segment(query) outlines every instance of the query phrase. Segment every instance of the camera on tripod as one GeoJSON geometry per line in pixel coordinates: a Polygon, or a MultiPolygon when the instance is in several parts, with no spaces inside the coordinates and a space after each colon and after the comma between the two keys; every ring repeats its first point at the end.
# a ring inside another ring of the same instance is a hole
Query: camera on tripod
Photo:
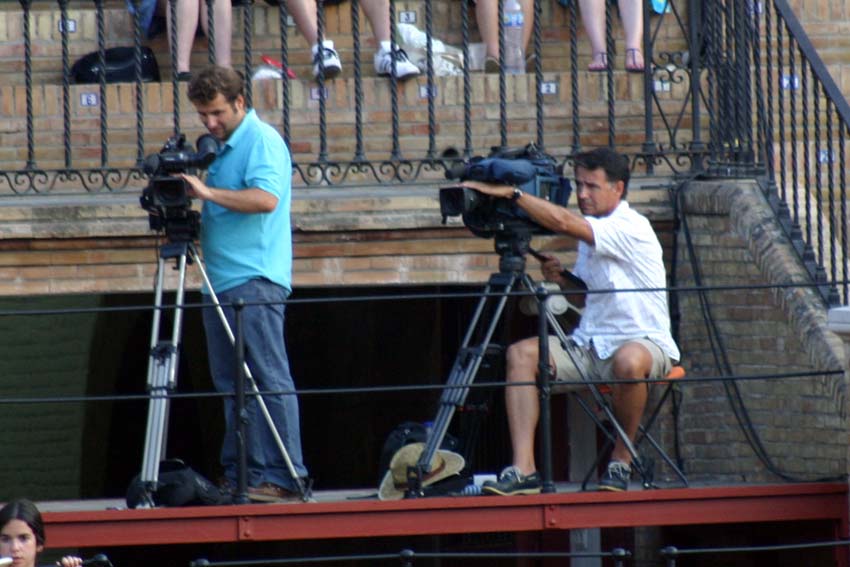
{"type": "Polygon", "coordinates": [[[190,173],[207,168],[215,160],[219,146],[218,140],[210,134],[199,136],[197,143],[197,151],[187,142],[184,134],[169,138],[159,153],[150,155],[145,158],[143,168],[145,173],[151,176],[149,183],[143,190],[140,199],[141,207],[149,212],[149,222],[152,230],[165,232],[168,238],[173,241],[181,241],[192,240],[197,237],[200,225],[199,213],[191,209],[191,199],[188,193],[188,183],[183,179],[172,174],[190,173]]]}
{"type": "MultiPolygon", "coordinates": [[[[458,164],[446,171],[446,178],[463,181],[468,180],[495,183],[502,183],[517,186],[524,192],[565,207],[571,192],[570,182],[559,174],[559,168],[554,158],[541,151],[533,143],[522,148],[510,150],[495,150],[487,157],[476,156],[467,163],[458,164]]],[[[469,188],[457,186],[440,188],[440,207],[444,222],[447,217],[461,216],[465,225],[476,235],[485,238],[510,235],[516,233],[529,234],[544,234],[548,231],[534,221],[511,201],[486,195],[469,188]]]]}

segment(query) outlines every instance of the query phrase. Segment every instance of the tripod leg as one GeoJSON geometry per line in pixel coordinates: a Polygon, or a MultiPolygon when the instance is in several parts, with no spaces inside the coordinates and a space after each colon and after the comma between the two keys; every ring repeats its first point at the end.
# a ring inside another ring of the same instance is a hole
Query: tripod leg
{"type": "Polygon", "coordinates": [[[168,417],[170,407],[169,392],[173,390],[176,384],[176,371],[181,330],[187,257],[184,252],[178,258],[179,277],[176,298],[172,334],[168,341],[160,340],[160,328],[162,312],[162,300],[166,259],[162,254],[158,261],[150,351],[147,381],[150,397],[142,469],[140,478],[146,490],[144,506],[153,507],[152,494],[157,489],[159,466],[166,445],[168,417]]]}
{"type": "MultiPolygon", "coordinates": [[[[519,273],[499,273],[492,274],[478,304],[448,378],[447,387],[443,392],[432,432],[428,438],[417,466],[419,475],[429,472],[431,462],[445,437],[451,420],[457,407],[463,404],[469,391],[469,385],[473,382],[502,314],[509,295],[519,277],[519,273]],[[485,311],[488,305],[495,301],[495,306],[487,320],[485,311]],[[470,346],[475,336],[480,335],[483,327],[483,334],[479,343],[475,346],[470,346]],[[493,288],[502,288],[496,292],[493,288]]],[[[409,495],[415,495],[420,487],[411,487],[409,495]]]]}
{"type": "MultiPolygon", "coordinates": [[[[309,490],[301,477],[297,472],[288,451],[276,426],[273,418],[251,372],[250,368],[246,362],[243,366],[247,382],[256,398],[258,406],[260,410],[289,473],[302,499],[306,501],[310,498],[309,490]]],[[[231,344],[235,346],[236,338],[201,261],[197,258],[197,254],[192,247],[197,264],[206,287],[210,291],[210,296],[221,324],[231,344]]]]}

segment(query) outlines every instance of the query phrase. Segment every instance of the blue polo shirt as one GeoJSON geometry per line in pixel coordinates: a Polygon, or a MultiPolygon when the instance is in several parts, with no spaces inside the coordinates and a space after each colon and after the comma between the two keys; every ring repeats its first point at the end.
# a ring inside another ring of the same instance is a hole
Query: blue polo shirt
{"type": "Polygon", "coordinates": [[[279,199],[274,211],[267,213],[238,213],[211,202],[204,202],[202,212],[201,243],[205,264],[214,292],[226,291],[255,278],[265,278],[291,291],[292,248],[290,216],[291,194],[291,158],[285,142],[273,127],[261,121],[253,109],[247,112],[245,117],[220,150],[216,159],[209,167],[206,182],[209,187],[238,191],[248,188],[256,188],[269,192],[279,199]]]}

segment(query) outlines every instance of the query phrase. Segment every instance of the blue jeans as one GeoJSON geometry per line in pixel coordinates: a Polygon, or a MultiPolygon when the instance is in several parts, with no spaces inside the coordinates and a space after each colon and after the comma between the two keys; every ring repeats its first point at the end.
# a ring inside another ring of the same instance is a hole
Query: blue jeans
{"type": "MultiPolygon", "coordinates": [[[[247,363],[260,391],[294,391],[284,340],[284,302],[287,294],[283,287],[264,279],[254,279],[217,295],[235,336],[234,310],[230,305],[241,298],[246,304],[267,302],[271,305],[248,305],[243,309],[242,320],[247,363]]],[[[246,430],[247,476],[248,486],[256,486],[263,482],[270,482],[294,491],[296,487],[266,420],[259,407],[255,396],[248,395],[245,400],[248,419],[246,430]]],[[[218,393],[235,393],[236,375],[235,350],[226,333],[216,310],[212,306],[203,309],[203,318],[213,383],[218,393]]],[[[274,395],[264,394],[263,399],[299,478],[307,476],[302,455],[298,400],[294,394],[274,395]]],[[[233,397],[226,397],[224,401],[225,419],[225,432],[221,455],[225,476],[234,484],[237,479],[236,417],[234,413],[235,402],[233,397]]],[[[204,295],[204,303],[212,302],[210,295],[204,295]]]]}

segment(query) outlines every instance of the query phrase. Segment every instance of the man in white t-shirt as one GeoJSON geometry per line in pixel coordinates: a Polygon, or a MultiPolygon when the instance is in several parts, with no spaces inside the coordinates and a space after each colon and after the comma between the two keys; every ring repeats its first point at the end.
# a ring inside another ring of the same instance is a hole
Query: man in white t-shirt
{"type": "MultiPolygon", "coordinates": [[[[576,296],[584,300],[584,309],[579,326],[569,338],[566,348],[554,337],[550,337],[550,361],[557,381],[582,381],[577,364],[589,380],[616,381],[612,386],[613,409],[627,435],[634,441],[649,394],[647,380],[663,378],[681,355],[671,335],[666,291],[666,279],[661,246],[648,219],[631,208],[626,200],[630,172],[628,158],[608,148],[600,148],[575,156],[575,191],[581,215],[510,186],[468,181],[461,184],[491,196],[510,199],[536,222],[549,230],[574,237],[579,241],[575,275],[586,283],[589,294],[576,296]]],[[[541,481],[535,465],[534,439],[539,413],[539,403],[536,385],[514,386],[509,384],[536,381],[538,371],[538,337],[532,337],[513,344],[507,350],[506,405],[513,452],[513,463],[500,474],[498,481],[485,483],[482,490],[486,493],[506,495],[540,493],[541,481]]],[[[600,490],[622,491],[627,489],[631,471],[631,455],[619,437],[613,449],[610,462],[599,483],[600,490]]],[[[541,266],[544,278],[567,289],[573,286],[556,258],[548,256],[541,266]]]]}

